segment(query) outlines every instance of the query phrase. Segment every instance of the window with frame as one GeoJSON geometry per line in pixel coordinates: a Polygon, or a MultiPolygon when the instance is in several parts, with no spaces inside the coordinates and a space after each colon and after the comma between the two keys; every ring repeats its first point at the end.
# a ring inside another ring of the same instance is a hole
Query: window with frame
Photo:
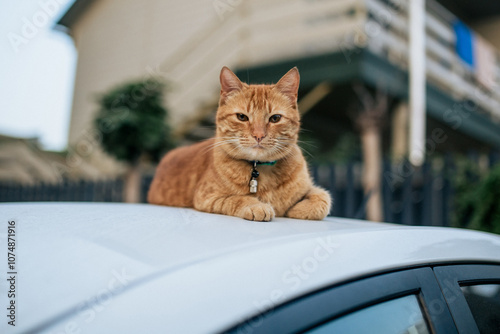
{"type": "Polygon", "coordinates": [[[479,284],[477,285],[469,285],[460,287],[462,291],[479,330],[481,334],[497,334],[500,330],[500,284],[479,284]]]}
{"type": "Polygon", "coordinates": [[[416,295],[409,295],[407,296],[383,302],[354,312],[328,322],[313,329],[307,332],[309,334],[325,334],[329,333],[358,334],[368,333],[405,334],[427,334],[430,332],[416,295]]]}

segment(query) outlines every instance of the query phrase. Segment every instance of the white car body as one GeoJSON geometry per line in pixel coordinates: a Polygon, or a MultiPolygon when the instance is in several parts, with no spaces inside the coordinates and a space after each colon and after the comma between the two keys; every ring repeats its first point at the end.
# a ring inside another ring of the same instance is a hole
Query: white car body
{"type": "MultiPolygon", "coordinates": [[[[0,233],[2,252],[6,254],[7,222],[16,221],[16,327],[8,325],[6,320],[0,323],[0,333],[210,333],[223,331],[268,309],[318,289],[360,277],[390,270],[427,264],[462,263],[500,263],[500,237],[485,233],[450,228],[402,226],[329,217],[323,221],[307,221],[279,218],[267,223],[246,221],[238,218],[204,213],[189,209],[145,205],[115,204],[28,203],[0,205],[1,219],[0,233]]],[[[0,298],[1,309],[10,302],[3,292],[0,298]]],[[[8,288],[8,281],[1,279],[1,292],[8,288]]]]}

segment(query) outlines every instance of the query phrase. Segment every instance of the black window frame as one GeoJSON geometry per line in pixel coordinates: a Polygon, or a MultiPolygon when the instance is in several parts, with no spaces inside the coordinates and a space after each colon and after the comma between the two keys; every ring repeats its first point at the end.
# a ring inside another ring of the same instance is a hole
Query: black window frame
{"type": "Polygon", "coordinates": [[[442,291],[448,306],[458,328],[464,333],[478,334],[480,333],[464,295],[460,287],[481,284],[500,284],[500,264],[462,264],[464,265],[440,266],[434,268],[434,272],[442,291]]]}
{"type": "Polygon", "coordinates": [[[424,317],[429,328],[432,333],[443,334],[459,333],[432,268],[427,266],[374,275],[323,289],[288,302],[255,317],[230,329],[226,333],[250,334],[257,333],[299,333],[314,328],[334,319],[367,307],[408,295],[417,295],[424,317]]]}

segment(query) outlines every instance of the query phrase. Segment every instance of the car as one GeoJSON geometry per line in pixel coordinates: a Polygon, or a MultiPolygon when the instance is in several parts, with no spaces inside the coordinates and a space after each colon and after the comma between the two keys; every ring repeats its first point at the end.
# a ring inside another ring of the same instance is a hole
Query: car
{"type": "Polygon", "coordinates": [[[1,289],[0,305],[4,312],[0,326],[0,333],[312,333],[499,333],[500,324],[500,236],[486,233],[452,228],[406,226],[330,217],[322,221],[304,221],[278,217],[269,222],[253,222],[234,217],[204,213],[191,209],[139,204],[101,203],[9,203],[0,205],[1,227],[0,243],[3,254],[1,289]]]}

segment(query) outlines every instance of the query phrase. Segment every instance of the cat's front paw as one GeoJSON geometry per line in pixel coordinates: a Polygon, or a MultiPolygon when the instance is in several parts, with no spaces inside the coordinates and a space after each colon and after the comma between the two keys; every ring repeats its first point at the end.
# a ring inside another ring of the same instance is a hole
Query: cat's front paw
{"type": "Polygon", "coordinates": [[[310,220],[321,220],[325,218],[328,214],[330,210],[331,206],[331,198],[329,193],[324,190],[319,188],[315,188],[301,201],[297,203],[285,213],[286,216],[292,218],[310,220]]]}
{"type": "Polygon", "coordinates": [[[247,220],[256,221],[268,221],[272,220],[275,216],[275,212],[273,208],[270,204],[262,203],[258,203],[242,208],[239,213],[238,216],[247,220]]]}

